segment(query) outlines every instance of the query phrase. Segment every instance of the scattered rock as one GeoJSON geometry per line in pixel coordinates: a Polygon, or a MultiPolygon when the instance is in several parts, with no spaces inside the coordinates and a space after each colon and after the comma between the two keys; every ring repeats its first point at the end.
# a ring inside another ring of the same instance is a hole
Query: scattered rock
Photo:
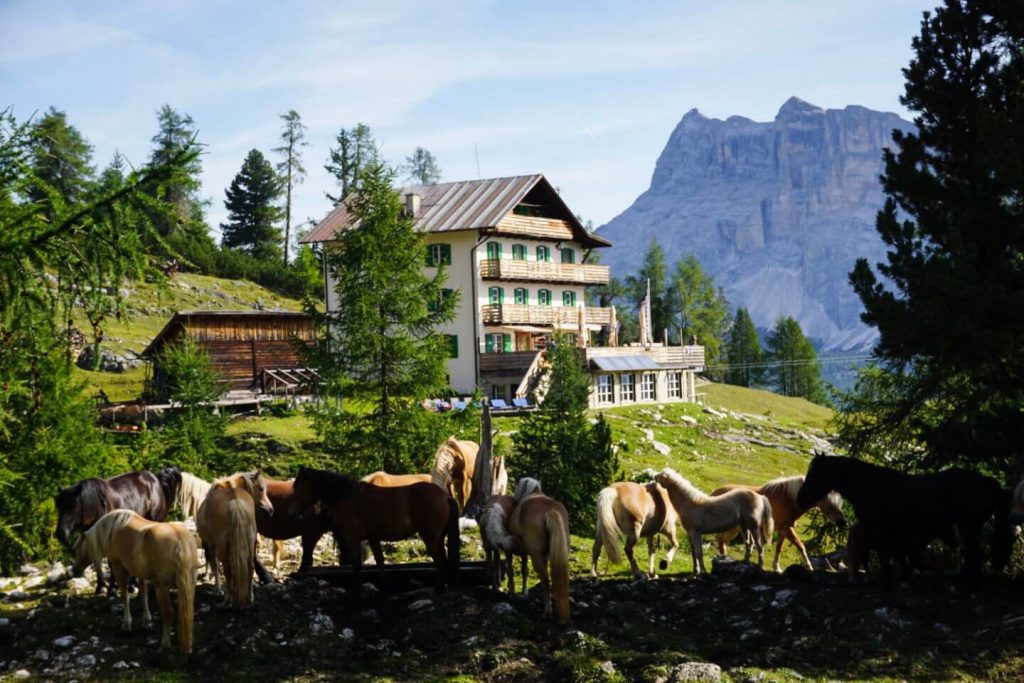
{"type": "Polygon", "coordinates": [[[496,604],[493,608],[494,612],[500,615],[506,615],[515,613],[515,608],[509,603],[505,602],[501,602],[496,604]]]}
{"type": "Polygon", "coordinates": [[[335,626],[333,620],[327,615],[318,612],[311,618],[310,625],[310,631],[315,635],[330,633],[335,632],[335,626]]]}
{"type": "Polygon", "coordinates": [[[40,573],[41,570],[37,567],[29,564],[26,564],[21,566],[19,570],[19,574],[23,576],[32,576],[40,573]]]}
{"type": "Polygon", "coordinates": [[[76,640],[74,636],[69,635],[67,636],[59,637],[53,641],[53,645],[57,648],[63,649],[68,648],[72,646],[76,640]]]}
{"type": "Polygon", "coordinates": [[[13,673],[13,679],[26,679],[30,678],[32,674],[26,669],[19,669],[13,673]]]}
{"type": "Polygon", "coordinates": [[[370,595],[374,595],[380,592],[376,585],[372,583],[367,582],[362,584],[361,591],[365,594],[370,595]]]}
{"type": "Polygon", "coordinates": [[[10,622],[9,618],[3,617],[4,618],[0,618],[0,627],[4,627],[9,626],[10,622]]]}
{"type": "Polygon", "coordinates": [[[123,356],[106,349],[100,349],[98,366],[96,360],[96,353],[93,346],[89,345],[84,348],[76,361],[76,365],[83,369],[90,370],[97,369],[104,372],[122,373],[140,366],[144,362],[131,352],[126,352],[123,356]]]}
{"type": "Polygon", "coordinates": [[[86,654],[81,656],[77,658],[75,662],[77,666],[81,668],[88,669],[94,667],[97,663],[97,659],[94,655],[90,654],[86,654]]]}
{"type": "Polygon", "coordinates": [[[130,668],[130,666],[125,660],[120,660],[114,664],[113,664],[112,668],[115,670],[122,670],[130,668]]]}
{"type": "Polygon", "coordinates": [[[659,453],[667,457],[671,452],[671,447],[661,442],[657,441],[652,441],[652,447],[659,453]]]}
{"type": "Polygon", "coordinates": [[[702,662],[687,662],[676,666],[672,669],[668,678],[668,683],[711,682],[713,683],[721,680],[721,668],[717,664],[702,662]]]}
{"type": "Polygon", "coordinates": [[[47,574],[47,583],[54,584],[63,580],[66,576],[67,569],[65,567],[60,561],[53,563],[50,570],[47,574]]]}
{"type": "Polygon", "coordinates": [[[606,660],[600,664],[599,668],[605,675],[610,677],[616,675],[616,669],[614,665],[610,660],[606,660]]]}
{"type": "Polygon", "coordinates": [[[771,601],[771,606],[777,608],[783,608],[788,606],[798,594],[798,591],[793,589],[783,589],[776,593],[772,602],[771,601]]]}
{"type": "Polygon", "coordinates": [[[31,595],[24,591],[20,589],[16,589],[6,594],[6,598],[10,601],[14,602],[18,602],[30,599],[31,595]]]}
{"type": "Polygon", "coordinates": [[[341,630],[339,635],[341,639],[346,641],[350,641],[354,639],[355,635],[354,631],[350,628],[345,628],[341,630]]]}
{"type": "Polygon", "coordinates": [[[654,435],[653,430],[649,429],[645,429],[643,430],[645,438],[649,441],[654,441],[654,435]]]}
{"type": "Polygon", "coordinates": [[[426,610],[432,608],[434,604],[432,600],[426,599],[421,599],[412,603],[408,606],[408,610],[413,612],[418,611],[426,610]]]}
{"type": "Polygon", "coordinates": [[[699,424],[697,419],[691,416],[683,415],[679,418],[682,423],[692,426],[696,426],[699,424]]]}
{"type": "Polygon", "coordinates": [[[703,407],[703,412],[717,418],[725,418],[726,416],[725,414],[708,406],[703,407]]]}

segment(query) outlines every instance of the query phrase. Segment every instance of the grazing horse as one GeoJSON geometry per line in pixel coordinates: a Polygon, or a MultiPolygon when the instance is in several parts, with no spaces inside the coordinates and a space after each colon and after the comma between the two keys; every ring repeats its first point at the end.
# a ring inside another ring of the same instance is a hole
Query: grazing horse
{"type": "Polygon", "coordinates": [[[436,590],[443,590],[447,573],[454,573],[458,568],[460,541],[458,525],[459,510],[455,500],[435,485],[421,482],[410,485],[389,488],[374,486],[347,476],[302,466],[294,482],[293,496],[288,508],[290,514],[299,514],[318,502],[329,520],[343,557],[352,562],[358,585],[363,560],[359,542],[367,540],[379,570],[383,575],[384,559],[381,542],[403,540],[417,533],[423,541],[437,571],[436,590]],[[444,552],[447,537],[447,558],[444,552]]]}
{"type": "Polygon", "coordinates": [[[592,576],[597,576],[597,568],[602,546],[606,548],[609,560],[614,564],[619,564],[622,560],[618,544],[618,533],[625,533],[625,552],[634,575],[638,578],[654,578],[655,550],[654,545],[655,537],[659,532],[669,538],[670,546],[659,567],[664,571],[671,562],[678,545],[676,531],[678,516],[664,488],[655,482],[644,485],[628,482],[617,482],[601,490],[597,498],[597,527],[592,552],[592,576]],[[640,538],[646,538],[649,556],[649,567],[646,575],[640,571],[634,558],[633,549],[640,538]]]}
{"type": "Polygon", "coordinates": [[[508,521],[508,530],[511,535],[502,541],[502,546],[506,551],[515,550],[518,542],[530,557],[542,591],[545,614],[550,616],[552,612],[552,592],[554,596],[554,611],[559,622],[566,623],[570,617],[569,592],[569,530],[568,513],[564,506],[533,486],[540,484],[535,479],[526,484],[521,480],[516,493],[524,493],[523,497],[516,496],[517,503],[508,521]]]}
{"type": "Polygon", "coordinates": [[[130,510],[117,509],[104,515],[82,537],[75,548],[75,572],[78,576],[86,566],[107,557],[124,601],[124,630],[132,630],[128,577],[135,577],[141,581],[140,591],[143,605],[143,626],[148,627],[152,620],[148,605],[148,581],[154,584],[163,624],[161,647],[169,647],[173,610],[170,594],[172,587],[178,590],[178,650],[186,655],[192,651],[195,589],[198,550],[192,534],[180,523],[151,522],[130,510]]]}
{"type": "Polygon", "coordinates": [[[710,498],[671,468],[665,468],[653,478],[667,490],[670,499],[679,515],[684,528],[687,532],[690,545],[694,576],[706,573],[701,538],[704,534],[719,533],[739,526],[744,534],[746,550],[744,560],[749,562],[752,544],[758,550],[759,565],[763,568],[763,543],[771,540],[774,528],[771,505],[766,497],[749,490],[738,489],[710,498]]]}
{"type": "MultiPolygon", "coordinates": [[[[86,531],[105,514],[115,509],[129,509],[152,521],[165,521],[171,502],[165,498],[164,489],[159,479],[150,471],[140,470],[116,476],[109,479],[92,478],[80,481],[66,488],[60,489],[54,500],[58,518],[55,536],[65,547],[71,549],[73,533],[86,531]]],[[[95,566],[97,578],[96,594],[100,593],[104,586],[102,563],[98,561],[95,566]]]]}
{"type": "Polygon", "coordinates": [[[995,532],[993,550],[993,563],[997,570],[1006,565],[1012,543],[1012,527],[1003,492],[995,480],[968,470],[954,469],[928,474],[912,475],[847,457],[818,455],[812,460],[804,483],[797,496],[797,503],[806,507],[830,491],[836,491],[850,501],[862,526],[865,547],[879,553],[885,583],[890,583],[892,578],[891,559],[906,560],[930,541],[943,536],[952,525],[959,536],[962,559],[961,580],[974,579],[982,570],[981,531],[988,519],[995,515],[995,532]]]}
{"type": "Polygon", "coordinates": [[[521,558],[522,592],[526,594],[528,570],[526,554],[519,539],[509,538],[507,524],[516,503],[512,496],[504,495],[494,495],[486,502],[477,518],[492,588],[495,592],[500,590],[501,574],[503,569],[508,582],[508,594],[514,594],[514,584],[513,557],[517,555],[521,558]],[[511,549],[506,551],[502,544],[508,544],[511,549]],[[500,555],[505,552],[504,563],[500,555]]]}
{"type": "Polygon", "coordinates": [[[386,487],[404,486],[421,482],[432,483],[432,474],[390,474],[384,471],[377,471],[363,477],[361,481],[377,486],[386,487]]]}
{"type": "MultiPolygon", "coordinates": [[[[276,480],[265,478],[267,496],[274,511],[273,516],[261,509],[256,510],[257,529],[260,534],[275,541],[272,554],[274,566],[278,565],[281,546],[280,542],[297,536],[301,537],[302,555],[298,571],[305,571],[312,567],[315,547],[324,534],[330,531],[330,518],[323,514],[318,506],[292,514],[289,509],[294,495],[294,480],[276,480]]],[[[255,568],[261,581],[265,583],[272,579],[260,562],[256,559],[255,568]]]]}
{"type": "MultiPolygon", "coordinates": [[[[434,463],[431,475],[431,481],[449,493],[459,502],[460,510],[465,508],[472,491],[472,481],[479,449],[478,444],[472,441],[458,439],[451,437],[435,452],[434,463]]],[[[503,457],[497,456],[492,458],[492,488],[490,494],[495,495],[503,495],[507,492],[508,477],[503,457]]]]}
{"type": "Polygon", "coordinates": [[[214,482],[196,517],[197,530],[202,539],[208,565],[212,568],[215,584],[220,586],[218,564],[224,564],[226,602],[237,607],[245,607],[253,601],[252,578],[255,561],[257,536],[256,507],[260,507],[269,515],[273,515],[273,507],[266,495],[266,481],[258,471],[251,473],[238,473],[214,482]]]}
{"type": "MultiPolygon", "coordinates": [[[[799,550],[807,569],[813,570],[806,548],[796,533],[795,522],[808,511],[796,503],[797,494],[804,481],[803,475],[774,479],[759,487],[740,485],[726,485],[714,490],[711,495],[717,496],[732,490],[747,489],[765,496],[770,501],[774,525],[779,534],[774,555],[773,571],[781,571],[780,562],[781,550],[787,538],[799,550]]],[[[841,528],[845,527],[846,521],[842,509],[842,498],[836,493],[831,491],[814,504],[824,516],[841,528]]],[[[739,532],[738,527],[717,535],[719,554],[726,554],[726,546],[739,532]]]]}

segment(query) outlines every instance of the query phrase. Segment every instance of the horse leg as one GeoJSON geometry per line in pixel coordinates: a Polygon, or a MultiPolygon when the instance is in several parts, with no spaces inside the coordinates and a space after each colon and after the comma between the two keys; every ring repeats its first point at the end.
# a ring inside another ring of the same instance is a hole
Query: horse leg
{"type": "Polygon", "coordinates": [[[695,528],[687,532],[690,545],[692,565],[693,567],[693,576],[697,576],[706,572],[703,562],[703,557],[700,533],[695,528]]]}
{"type": "Polygon", "coordinates": [[[298,571],[302,572],[307,570],[312,566],[313,560],[314,549],[322,535],[310,534],[304,534],[301,536],[302,554],[298,571]]]}
{"type": "Polygon", "coordinates": [[[531,558],[534,570],[537,574],[540,585],[545,616],[551,616],[553,612],[552,605],[552,598],[549,580],[547,562],[547,557],[543,554],[531,554],[531,558]]]}
{"type": "Polygon", "coordinates": [[[384,574],[384,555],[380,541],[374,540],[368,542],[376,564],[378,576],[383,580],[384,574]]]}
{"type": "Polygon", "coordinates": [[[507,577],[507,586],[509,595],[514,595],[515,591],[514,568],[514,559],[513,554],[509,551],[504,551],[504,565],[507,577]]]}
{"type": "Polygon", "coordinates": [[[261,585],[264,585],[274,583],[274,578],[258,558],[255,553],[255,548],[254,551],[254,568],[261,585]]]}
{"type": "Polygon", "coordinates": [[[521,594],[524,596],[528,595],[527,580],[528,582],[528,562],[526,554],[521,554],[520,558],[522,582],[522,587],[521,594]]]}
{"type": "Polygon", "coordinates": [[[744,562],[749,562],[753,543],[753,532],[748,526],[744,525],[745,551],[744,562]]]}
{"type": "Polygon", "coordinates": [[[725,555],[727,552],[727,546],[739,533],[739,528],[734,528],[718,534],[716,538],[718,546],[718,551],[720,555],[725,555]]]}
{"type": "Polygon", "coordinates": [[[635,523],[632,529],[627,533],[627,537],[625,543],[625,552],[631,568],[636,578],[648,578],[641,573],[637,565],[634,557],[633,550],[637,542],[639,532],[635,523]]]}
{"type": "Polygon", "coordinates": [[[660,562],[659,567],[662,571],[666,571],[669,567],[674,557],[674,555],[678,547],[678,542],[674,525],[669,532],[661,532],[668,538],[670,545],[667,551],[664,559],[660,562]]]}
{"type": "Polygon", "coordinates": [[[596,534],[596,535],[592,549],[592,561],[591,576],[595,578],[598,577],[598,562],[600,557],[602,545],[601,534],[596,534]]]}
{"type": "Polygon", "coordinates": [[[123,630],[128,631],[132,630],[132,621],[130,613],[130,595],[128,590],[127,573],[119,563],[111,563],[111,567],[112,581],[116,579],[117,584],[119,588],[124,607],[123,630]]]}
{"type": "Polygon", "coordinates": [[[140,591],[142,599],[142,625],[146,630],[152,626],[152,617],[149,609],[148,594],[148,582],[144,580],[140,580],[140,591]]]}
{"type": "Polygon", "coordinates": [[[779,534],[779,539],[775,555],[774,567],[775,571],[780,571],[780,555],[783,542],[787,537],[791,542],[800,552],[805,566],[809,570],[813,570],[813,566],[810,561],[806,548],[796,533],[795,526],[791,526],[779,534]]]}
{"type": "Polygon", "coordinates": [[[654,578],[656,576],[654,568],[655,564],[655,535],[647,536],[648,560],[648,578],[654,578]]]}
{"type": "Polygon", "coordinates": [[[160,645],[161,648],[170,648],[171,644],[171,626],[174,616],[169,587],[156,587],[156,596],[161,614],[162,622],[162,635],[160,645]]]}

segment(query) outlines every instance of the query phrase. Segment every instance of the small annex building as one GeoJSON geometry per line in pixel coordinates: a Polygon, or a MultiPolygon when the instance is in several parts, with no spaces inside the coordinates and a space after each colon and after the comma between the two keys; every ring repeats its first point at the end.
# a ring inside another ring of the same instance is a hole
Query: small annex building
{"type": "Polygon", "coordinates": [[[166,398],[167,382],[161,363],[161,350],[189,336],[210,357],[213,367],[227,385],[228,391],[263,394],[296,393],[310,389],[316,382],[316,374],[306,367],[298,348],[298,344],[312,344],[315,339],[314,319],[306,313],[290,311],[192,311],[177,312],[142,353],[142,357],[151,362],[151,372],[147,379],[147,396],[158,399],[166,398]]]}

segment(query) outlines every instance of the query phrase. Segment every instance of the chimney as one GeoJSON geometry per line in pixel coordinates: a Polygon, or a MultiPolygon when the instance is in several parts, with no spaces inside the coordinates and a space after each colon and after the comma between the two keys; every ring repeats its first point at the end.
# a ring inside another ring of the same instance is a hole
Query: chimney
{"type": "Polygon", "coordinates": [[[421,196],[415,193],[407,193],[404,198],[405,200],[405,212],[407,216],[415,218],[419,212],[420,202],[421,196]]]}

